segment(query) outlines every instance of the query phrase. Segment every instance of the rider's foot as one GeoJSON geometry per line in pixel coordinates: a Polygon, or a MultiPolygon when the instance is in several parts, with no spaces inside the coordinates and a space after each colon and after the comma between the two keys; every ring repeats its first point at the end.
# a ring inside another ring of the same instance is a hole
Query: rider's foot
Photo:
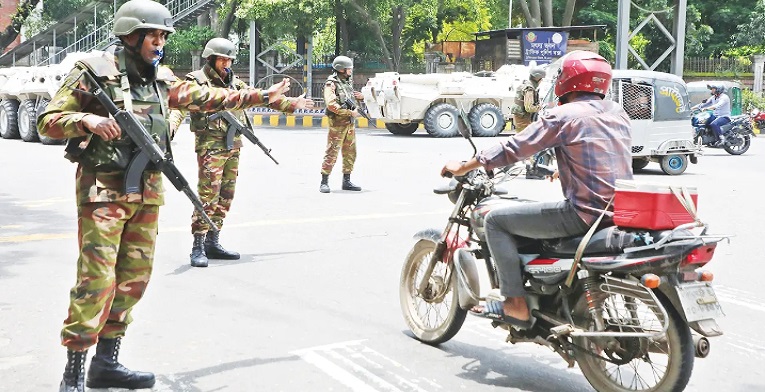
{"type": "Polygon", "coordinates": [[[503,310],[505,315],[522,321],[527,321],[530,317],[529,310],[526,301],[524,297],[509,297],[505,299],[503,306],[503,310]]]}
{"type": "MultiPolygon", "coordinates": [[[[510,297],[505,300],[503,304],[503,311],[506,316],[509,316],[522,321],[526,321],[530,319],[529,311],[524,297],[510,297]]],[[[478,314],[484,313],[487,309],[482,305],[476,305],[470,309],[470,312],[478,314]]]]}

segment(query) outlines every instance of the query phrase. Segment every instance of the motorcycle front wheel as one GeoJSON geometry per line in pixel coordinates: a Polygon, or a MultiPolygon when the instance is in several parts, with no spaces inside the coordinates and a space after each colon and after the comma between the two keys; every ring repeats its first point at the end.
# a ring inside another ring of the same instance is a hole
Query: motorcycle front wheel
{"type": "MultiPolygon", "coordinates": [[[[650,392],[683,391],[690,378],[694,362],[694,345],[690,330],[679,313],[663,295],[656,293],[660,303],[665,308],[668,318],[668,327],[666,333],[659,338],[635,337],[595,338],[579,337],[574,339],[574,344],[578,347],[574,350],[575,358],[584,376],[597,391],[623,392],[632,391],[650,392]]],[[[595,298],[597,312],[602,315],[608,332],[661,332],[663,316],[656,303],[643,297],[635,296],[628,291],[615,291],[606,294],[598,293],[595,298]]],[[[584,293],[574,309],[574,316],[578,324],[586,330],[594,330],[594,321],[588,310],[587,300],[584,293]]]]}
{"type": "Polygon", "coordinates": [[[748,134],[743,134],[737,133],[734,140],[735,144],[733,144],[726,140],[726,141],[723,147],[725,151],[732,155],[740,155],[745,153],[749,149],[751,142],[751,136],[748,134]]]}
{"type": "Polygon", "coordinates": [[[401,273],[400,282],[400,304],[405,321],[417,339],[427,344],[436,345],[447,341],[456,335],[464,322],[467,312],[459,306],[456,275],[452,263],[444,263],[441,256],[432,273],[426,291],[421,295],[417,292],[433,254],[436,250],[436,243],[428,240],[420,240],[414,246],[407,257],[401,273]]]}

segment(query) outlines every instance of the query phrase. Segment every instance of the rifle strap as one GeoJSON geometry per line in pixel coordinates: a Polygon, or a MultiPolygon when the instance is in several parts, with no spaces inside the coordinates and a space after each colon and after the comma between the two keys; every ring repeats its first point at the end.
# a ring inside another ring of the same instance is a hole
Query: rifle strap
{"type": "Polygon", "coordinates": [[[120,71],[120,79],[121,85],[120,87],[122,92],[123,98],[124,109],[129,113],[133,113],[132,96],[130,89],[130,85],[126,69],[125,56],[125,51],[121,51],[118,55],[120,71]]]}

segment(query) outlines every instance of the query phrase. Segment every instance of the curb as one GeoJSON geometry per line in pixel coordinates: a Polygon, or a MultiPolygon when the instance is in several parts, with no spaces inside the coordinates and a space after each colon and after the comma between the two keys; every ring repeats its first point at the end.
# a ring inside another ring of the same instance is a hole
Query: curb
{"type": "MultiPolygon", "coordinates": [[[[328,118],[322,114],[302,114],[295,115],[273,114],[253,114],[252,121],[254,126],[292,127],[299,127],[308,128],[315,127],[328,128],[328,118]]],[[[357,118],[355,124],[355,128],[373,128],[367,119],[363,118],[357,118]]],[[[376,127],[380,129],[385,129],[385,123],[380,120],[375,120],[376,127]]]]}

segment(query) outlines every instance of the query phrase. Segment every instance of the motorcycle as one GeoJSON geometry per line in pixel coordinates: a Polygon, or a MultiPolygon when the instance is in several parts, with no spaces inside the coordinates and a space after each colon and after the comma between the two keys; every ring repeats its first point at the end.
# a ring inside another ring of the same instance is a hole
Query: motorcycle
{"type": "Polygon", "coordinates": [[[761,133],[765,128],[765,112],[761,111],[760,110],[755,108],[750,112],[750,116],[752,121],[757,128],[761,133]]]}
{"type": "MultiPolygon", "coordinates": [[[[572,367],[577,364],[591,385],[598,391],[682,391],[688,383],[695,358],[705,358],[711,349],[707,337],[722,335],[722,331],[715,320],[722,312],[711,284],[713,277],[708,271],[696,270],[711,261],[718,242],[729,237],[707,235],[707,225],[698,221],[669,230],[656,231],[610,227],[595,231],[585,246],[581,237],[534,241],[520,248],[531,327],[523,330],[491,319],[492,326],[508,330],[507,341],[513,343],[531,342],[551,348],[572,367]]],[[[452,179],[449,185],[436,189],[435,193],[448,195],[454,206],[444,230],[432,229],[420,231],[414,237],[417,241],[407,256],[400,277],[400,303],[405,321],[416,339],[433,346],[445,342],[459,333],[469,309],[488,299],[501,300],[497,268],[486,241],[485,219],[490,210],[512,203],[525,203],[529,201],[511,197],[498,185],[515,173],[504,167],[497,176],[481,168],[452,179]],[[480,297],[479,260],[483,261],[491,288],[485,297],[480,297]]],[[[461,124],[460,131],[476,151],[467,124],[461,124]]]]}
{"type": "Polygon", "coordinates": [[[722,145],[717,145],[718,139],[714,132],[709,126],[713,114],[709,111],[702,111],[692,116],[691,123],[694,129],[694,142],[699,146],[704,146],[712,148],[722,148],[731,155],[740,155],[744,153],[749,149],[751,142],[751,138],[754,134],[752,129],[752,125],[748,115],[742,115],[731,117],[731,122],[721,127],[725,140],[722,145]]]}

